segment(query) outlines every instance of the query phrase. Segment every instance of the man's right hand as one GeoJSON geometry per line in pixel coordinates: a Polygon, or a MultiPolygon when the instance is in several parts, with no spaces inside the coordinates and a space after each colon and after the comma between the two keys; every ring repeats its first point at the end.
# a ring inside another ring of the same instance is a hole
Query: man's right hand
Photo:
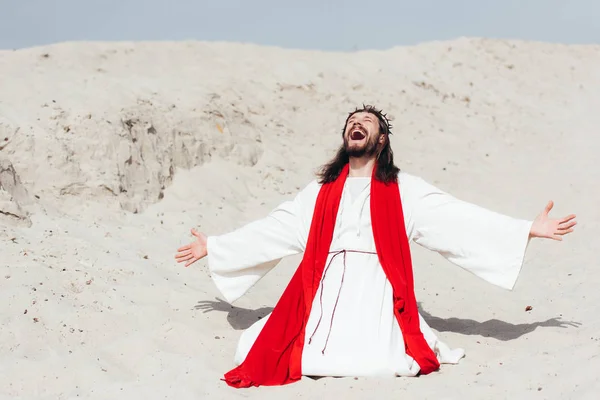
{"type": "Polygon", "coordinates": [[[207,255],[207,236],[204,234],[192,229],[191,232],[197,239],[197,240],[188,245],[181,247],[177,250],[178,252],[175,257],[178,263],[186,262],[185,267],[187,267],[197,261],[201,259],[207,255]]]}

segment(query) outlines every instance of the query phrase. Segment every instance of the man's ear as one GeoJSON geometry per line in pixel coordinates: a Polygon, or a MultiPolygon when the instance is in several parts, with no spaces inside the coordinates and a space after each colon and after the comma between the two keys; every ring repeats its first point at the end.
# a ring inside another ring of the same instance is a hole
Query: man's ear
{"type": "Polygon", "coordinates": [[[383,134],[381,135],[380,135],[379,139],[379,143],[382,144],[385,142],[386,138],[385,136],[387,135],[383,134]]]}

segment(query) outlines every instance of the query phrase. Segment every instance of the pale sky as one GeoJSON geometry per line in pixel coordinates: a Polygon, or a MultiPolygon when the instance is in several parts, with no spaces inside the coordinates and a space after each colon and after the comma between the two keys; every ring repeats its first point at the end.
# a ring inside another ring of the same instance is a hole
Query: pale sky
{"type": "Polygon", "coordinates": [[[374,0],[370,2],[354,0],[147,0],[0,0],[0,49],[22,48],[65,41],[198,40],[247,42],[291,48],[345,51],[368,49],[384,49],[400,45],[409,45],[427,41],[452,39],[464,36],[517,39],[579,44],[600,43],[600,0],[374,0]]]}

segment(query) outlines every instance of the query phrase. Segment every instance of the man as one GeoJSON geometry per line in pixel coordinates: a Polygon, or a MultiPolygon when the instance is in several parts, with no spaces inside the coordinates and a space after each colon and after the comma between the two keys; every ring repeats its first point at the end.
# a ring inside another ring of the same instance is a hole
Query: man
{"type": "Polygon", "coordinates": [[[439,253],[455,264],[500,287],[512,289],[520,271],[529,239],[535,237],[559,240],[575,227],[574,215],[559,219],[549,219],[552,202],[532,221],[514,219],[454,198],[416,177],[400,171],[394,164],[389,138],[391,127],[387,118],[380,110],[367,106],[350,113],[343,128],[343,144],[334,159],[323,167],[317,180],[313,181],[291,201],[284,202],[266,217],[223,235],[209,237],[192,229],[196,241],[179,249],[175,259],[187,266],[206,256],[213,280],[227,301],[233,302],[245,293],[274,266],[266,262],[304,252],[303,260],[271,314],[257,322],[242,334],[235,357],[236,368],[225,375],[225,382],[234,387],[287,384],[299,380],[301,376],[414,376],[438,370],[440,363],[457,363],[465,354],[460,348],[452,350],[439,340],[418,312],[414,292],[409,240],[439,253]]]}

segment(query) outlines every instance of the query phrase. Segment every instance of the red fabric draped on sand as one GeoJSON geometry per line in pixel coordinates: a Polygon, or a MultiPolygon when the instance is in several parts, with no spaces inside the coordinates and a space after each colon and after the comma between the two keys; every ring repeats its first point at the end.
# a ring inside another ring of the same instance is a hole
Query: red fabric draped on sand
{"type": "MultiPolygon", "coordinates": [[[[316,203],[306,248],[302,261],[242,364],[225,374],[224,379],[231,387],[269,386],[289,384],[301,379],[301,360],[305,337],[305,330],[314,297],[318,288],[328,256],[342,193],[349,170],[347,164],[340,175],[334,182],[322,185],[316,203]]],[[[371,185],[371,216],[374,238],[379,260],[393,290],[394,311],[403,335],[407,354],[414,358],[419,365],[421,374],[427,374],[439,369],[439,362],[420,331],[418,311],[414,291],[412,265],[408,240],[405,229],[404,219],[398,184],[384,184],[373,177],[371,185]]]]}

